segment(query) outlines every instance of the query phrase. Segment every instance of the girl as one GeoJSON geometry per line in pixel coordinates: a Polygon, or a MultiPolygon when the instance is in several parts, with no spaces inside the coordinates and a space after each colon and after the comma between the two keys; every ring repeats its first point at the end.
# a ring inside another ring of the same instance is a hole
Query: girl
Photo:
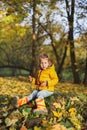
{"type": "Polygon", "coordinates": [[[37,109],[34,110],[34,112],[44,113],[48,113],[45,103],[44,98],[52,95],[54,91],[54,87],[58,82],[58,78],[57,74],[55,70],[55,68],[50,59],[48,55],[46,54],[41,54],[39,58],[39,61],[40,69],[37,73],[35,78],[30,76],[29,75],[29,80],[31,83],[36,85],[36,90],[35,90],[29,95],[20,99],[18,97],[14,97],[15,105],[17,107],[21,107],[19,106],[23,105],[36,98],[36,103],[37,109]]]}

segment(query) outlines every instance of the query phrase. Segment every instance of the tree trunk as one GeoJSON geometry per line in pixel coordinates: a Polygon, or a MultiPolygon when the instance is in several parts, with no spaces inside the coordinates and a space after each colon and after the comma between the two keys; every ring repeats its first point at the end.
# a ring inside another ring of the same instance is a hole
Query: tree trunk
{"type": "Polygon", "coordinates": [[[85,72],[84,81],[83,82],[85,87],[87,87],[87,48],[86,50],[86,63],[85,72]]]}
{"type": "Polygon", "coordinates": [[[36,38],[35,25],[35,16],[36,4],[36,0],[33,0],[33,9],[32,22],[33,33],[32,38],[32,57],[31,70],[31,75],[34,76],[35,76],[36,70],[36,64],[37,66],[36,59],[36,38]]]}
{"type": "Polygon", "coordinates": [[[67,49],[67,45],[66,44],[65,49],[62,59],[61,63],[59,65],[58,70],[58,74],[61,74],[62,68],[63,67],[66,56],[67,49]]]}
{"type": "Polygon", "coordinates": [[[74,79],[74,83],[80,83],[79,75],[78,75],[76,63],[75,55],[74,48],[75,50],[74,44],[73,31],[74,26],[73,28],[74,24],[73,26],[74,22],[74,14],[75,4],[75,0],[71,0],[71,10],[70,8],[68,0],[65,0],[66,4],[66,8],[68,19],[69,27],[68,40],[70,44],[70,55],[71,59],[72,69],[74,79]]]}
{"type": "Polygon", "coordinates": [[[51,42],[52,47],[55,55],[58,66],[60,63],[59,64],[60,59],[59,61],[60,58],[58,54],[57,55],[57,50],[53,42],[53,38],[51,34],[47,34],[50,36],[51,42]]]}

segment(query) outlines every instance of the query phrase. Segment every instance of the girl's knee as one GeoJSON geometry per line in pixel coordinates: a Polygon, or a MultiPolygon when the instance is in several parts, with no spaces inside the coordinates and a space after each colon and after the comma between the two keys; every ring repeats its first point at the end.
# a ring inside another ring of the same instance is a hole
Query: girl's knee
{"type": "Polygon", "coordinates": [[[43,94],[41,90],[40,92],[37,93],[37,98],[43,98],[43,94]]]}

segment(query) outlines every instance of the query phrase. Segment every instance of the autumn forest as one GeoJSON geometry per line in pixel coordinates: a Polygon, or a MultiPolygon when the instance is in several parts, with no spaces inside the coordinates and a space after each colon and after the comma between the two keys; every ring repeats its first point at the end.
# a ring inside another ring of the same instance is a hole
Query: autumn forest
{"type": "Polygon", "coordinates": [[[1,0],[0,3],[0,91],[0,130],[61,130],[87,130],[87,1],[81,0],[8,0],[1,0]],[[55,66],[55,68],[59,78],[59,83],[55,87],[56,93],[50,97],[45,100],[48,110],[48,115],[43,115],[31,113],[35,106],[35,102],[34,101],[21,107],[17,109],[13,108],[11,101],[12,97],[16,95],[20,97],[30,94],[35,88],[35,85],[31,85],[28,80],[28,75],[35,76],[36,71],[39,67],[39,63],[38,59],[40,54],[43,52],[49,54],[55,66]]]}

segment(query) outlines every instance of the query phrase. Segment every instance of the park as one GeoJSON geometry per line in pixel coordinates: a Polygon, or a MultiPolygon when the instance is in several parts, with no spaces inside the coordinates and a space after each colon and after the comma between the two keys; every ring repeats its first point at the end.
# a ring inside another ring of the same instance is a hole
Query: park
{"type": "Polygon", "coordinates": [[[0,3],[0,130],[87,130],[87,2],[83,0],[21,0],[8,0],[10,1],[1,0],[0,3]],[[45,98],[45,103],[49,114],[33,113],[33,111],[36,107],[35,100],[23,105],[18,108],[14,108],[12,102],[13,96],[18,96],[21,98],[30,94],[36,89],[36,85],[31,83],[28,78],[30,75],[35,78],[37,70],[40,68],[39,61],[39,55],[43,53],[48,54],[51,59],[58,77],[58,82],[55,86],[54,94],[50,96],[45,98]]]}

